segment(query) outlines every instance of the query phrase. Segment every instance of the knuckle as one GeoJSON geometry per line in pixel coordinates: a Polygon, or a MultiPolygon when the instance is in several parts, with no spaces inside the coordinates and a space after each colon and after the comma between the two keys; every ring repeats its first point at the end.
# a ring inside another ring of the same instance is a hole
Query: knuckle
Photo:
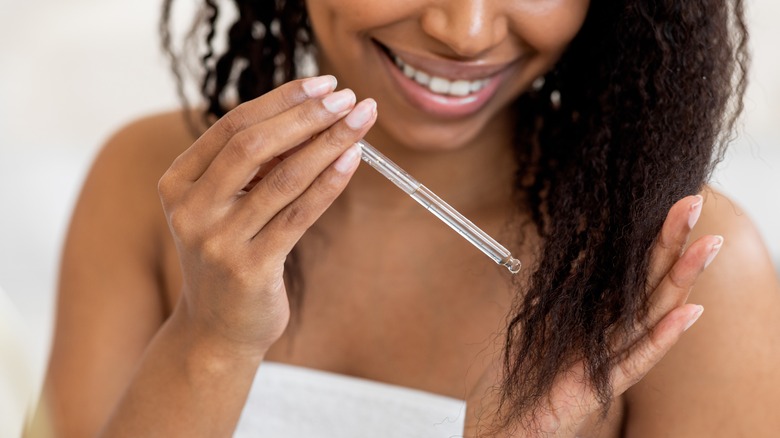
{"type": "Polygon", "coordinates": [[[639,382],[645,375],[656,361],[657,363],[659,350],[658,346],[653,341],[651,337],[642,347],[637,349],[620,365],[624,375],[628,380],[629,385],[633,385],[639,382]]]}
{"type": "Polygon", "coordinates": [[[682,274],[678,265],[674,265],[670,271],[668,277],[667,277],[671,286],[677,289],[686,289],[690,287],[686,278],[682,274]]]}
{"type": "Polygon", "coordinates": [[[204,218],[198,212],[202,210],[198,208],[196,203],[190,193],[185,193],[181,198],[169,206],[165,210],[169,226],[173,235],[182,243],[187,247],[191,247],[194,241],[196,244],[203,228],[201,224],[204,218]]]}
{"type": "Polygon", "coordinates": [[[271,190],[283,197],[288,198],[296,196],[299,194],[299,190],[297,174],[287,166],[281,165],[277,165],[272,171],[264,180],[264,183],[268,185],[271,190]]]}
{"type": "Polygon", "coordinates": [[[622,376],[627,380],[623,383],[627,386],[632,386],[637,383],[641,380],[644,374],[639,366],[638,359],[630,358],[619,365],[622,376]]]}
{"type": "Polygon", "coordinates": [[[198,253],[201,260],[211,264],[220,264],[224,263],[224,245],[222,240],[218,235],[212,234],[198,240],[194,245],[198,253]]]}
{"type": "Polygon", "coordinates": [[[279,96],[282,108],[290,108],[299,104],[307,99],[307,95],[303,87],[304,79],[300,79],[287,83],[279,89],[279,96]]]}
{"type": "Polygon", "coordinates": [[[659,235],[656,244],[656,251],[667,252],[680,248],[681,246],[680,242],[676,242],[666,233],[663,230],[659,235]]]}
{"type": "Polygon", "coordinates": [[[556,436],[556,433],[561,429],[561,424],[557,415],[553,412],[546,413],[546,412],[541,413],[537,412],[536,417],[533,421],[533,427],[537,429],[543,436],[556,436]]]}
{"type": "Polygon", "coordinates": [[[324,121],[329,119],[330,114],[324,108],[321,103],[315,102],[311,102],[310,104],[302,105],[300,108],[299,114],[296,118],[297,122],[303,127],[321,126],[324,121]]]}
{"type": "Polygon", "coordinates": [[[315,185],[315,189],[319,194],[321,199],[326,200],[329,202],[338,195],[346,184],[347,180],[341,175],[334,172],[327,172],[319,177],[315,185]]]}
{"type": "Polygon", "coordinates": [[[248,116],[247,103],[242,103],[227,113],[217,122],[216,127],[225,135],[229,137],[234,135],[244,129],[248,124],[248,116]]]}
{"type": "Polygon", "coordinates": [[[340,154],[345,148],[346,144],[350,144],[354,141],[349,138],[348,134],[345,129],[339,129],[339,126],[335,126],[328,130],[321,136],[322,140],[321,145],[330,152],[340,154]]]}
{"type": "Polygon", "coordinates": [[[292,203],[284,210],[283,219],[286,225],[292,228],[304,228],[309,225],[311,216],[309,209],[300,202],[292,203]]]}
{"type": "Polygon", "coordinates": [[[659,251],[665,251],[669,249],[669,246],[665,239],[663,235],[660,235],[656,242],[656,250],[659,251]]]}
{"type": "Polygon", "coordinates": [[[190,240],[193,233],[193,221],[191,216],[185,208],[181,208],[181,206],[172,207],[168,212],[168,219],[169,225],[172,231],[177,237],[179,240],[186,241],[190,240]]]}
{"type": "Polygon", "coordinates": [[[248,160],[258,160],[257,153],[264,141],[262,132],[256,131],[242,131],[242,132],[235,134],[229,141],[226,147],[228,152],[238,161],[240,162],[248,160]]]}
{"type": "Polygon", "coordinates": [[[169,201],[173,198],[175,191],[176,181],[170,170],[165,172],[159,180],[157,186],[158,194],[162,201],[165,203],[169,201]]]}

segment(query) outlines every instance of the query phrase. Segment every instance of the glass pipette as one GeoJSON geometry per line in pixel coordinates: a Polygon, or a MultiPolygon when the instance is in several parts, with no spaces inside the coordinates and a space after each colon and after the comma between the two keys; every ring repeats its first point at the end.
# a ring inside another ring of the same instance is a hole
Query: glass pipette
{"type": "Polygon", "coordinates": [[[520,261],[514,258],[508,250],[452,207],[390,160],[363,139],[357,142],[361,147],[361,159],[379,172],[414,199],[420,204],[484,253],[498,264],[504,266],[513,274],[518,273],[522,265],[520,261]]]}

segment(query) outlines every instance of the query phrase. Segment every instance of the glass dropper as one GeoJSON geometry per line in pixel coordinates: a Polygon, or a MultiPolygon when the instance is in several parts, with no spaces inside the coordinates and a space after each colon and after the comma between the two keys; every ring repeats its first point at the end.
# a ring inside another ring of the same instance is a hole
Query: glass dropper
{"type": "Polygon", "coordinates": [[[456,210],[386,157],[364,139],[357,142],[361,148],[361,158],[433,214],[445,223],[498,264],[506,267],[513,275],[520,271],[522,264],[519,260],[515,259],[507,249],[466,218],[456,210]]]}

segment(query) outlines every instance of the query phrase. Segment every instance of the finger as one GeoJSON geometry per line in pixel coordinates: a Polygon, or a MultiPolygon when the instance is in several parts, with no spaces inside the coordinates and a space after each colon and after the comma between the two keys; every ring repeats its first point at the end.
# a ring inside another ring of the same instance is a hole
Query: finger
{"type": "Polygon", "coordinates": [[[178,177],[194,182],[201,176],[213,159],[227,142],[239,132],[312,99],[319,98],[332,92],[337,84],[336,78],[329,75],[297,80],[286,83],[259,97],[239,105],[217,121],[189,148],[175,160],[172,168],[178,177]]]}
{"type": "Polygon", "coordinates": [[[311,100],[248,128],[234,135],[214,159],[202,176],[194,185],[205,194],[210,193],[211,201],[233,199],[257,172],[262,164],[290,149],[302,143],[331,126],[350,111],[355,103],[355,93],[348,89],[344,89],[318,100],[311,100]]]}
{"type": "Polygon", "coordinates": [[[700,274],[705,269],[718,253],[724,241],[722,236],[715,236],[709,235],[700,238],[690,246],[671,268],[658,287],[650,296],[649,309],[646,322],[646,326],[653,326],[673,309],[680,306],[687,301],[689,294],[700,274]]]}
{"type": "Polygon", "coordinates": [[[278,156],[274,157],[262,164],[261,164],[254,177],[243,187],[242,192],[248,192],[277,165],[282,162],[282,161],[310,143],[312,139],[309,139],[303,143],[284,152],[278,156]]]}
{"type": "Polygon", "coordinates": [[[377,118],[376,103],[370,98],[359,103],[349,115],[321,134],[306,147],[286,159],[276,166],[248,193],[236,203],[231,220],[235,229],[240,231],[245,239],[250,239],[282,210],[304,193],[320,174],[351,146],[366,134],[377,118]]]}
{"type": "Polygon", "coordinates": [[[257,252],[263,254],[264,258],[279,257],[281,264],[304,233],[321,215],[344,189],[360,162],[361,149],[357,144],[353,144],[330,166],[316,178],[308,190],[280,211],[255,237],[252,244],[257,252]]]}
{"type": "Polygon", "coordinates": [[[687,241],[691,230],[699,218],[704,200],[701,195],[687,197],[675,203],[669,212],[652,250],[648,281],[649,291],[655,289],[680,256],[687,241]]]}
{"type": "Polygon", "coordinates": [[[653,330],[632,348],[626,356],[613,369],[611,375],[612,382],[616,397],[641,380],[665,355],[679,339],[682,333],[696,321],[704,310],[701,305],[686,304],[672,310],[655,326],[653,330]]]}

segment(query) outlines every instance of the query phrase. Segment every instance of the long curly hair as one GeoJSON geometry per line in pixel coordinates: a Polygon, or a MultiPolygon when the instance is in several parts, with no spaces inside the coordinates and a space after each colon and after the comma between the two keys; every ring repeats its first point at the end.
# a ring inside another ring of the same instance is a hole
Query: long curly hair
{"type": "MultiPolygon", "coordinates": [[[[501,387],[501,417],[505,425],[538,407],[558,376],[574,361],[583,360],[587,375],[606,413],[612,397],[609,373],[621,352],[613,350],[609,337],[615,333],[629,334],[647,313],[649,254],[669,208],[678,199],[700,191],[732,138],[737,117],[741,111],[749,58],[742,0],[706,0],[619,0],[614,2],[592,1],[584,25],[540,88],[530,90],[516,100],[515,148],[519,169],[516,180],[519,207],[529,212],[541,242],[528,284],[518,292],[508,323],[504,355],[505,378],[501,387]]],[[[229,111],[228,92],[237,92],[238,101],[248,101],[301,74],[302,60],[314,50],[314,39],[303,0],[232,1],[239,13],[228,31],[224,49],[218,54],[215,45],[216,22],[221,10],[215,0],[205,0],[195,28],[207,30],[200,38],[201,93],[207,104],[204,116],[211,121],[229,111]]],[[[169,23],[172,0],[165,0],[160,28],[165,51],[171,55],[180,90],[182,61],[173,53],[169,23]]]]}

